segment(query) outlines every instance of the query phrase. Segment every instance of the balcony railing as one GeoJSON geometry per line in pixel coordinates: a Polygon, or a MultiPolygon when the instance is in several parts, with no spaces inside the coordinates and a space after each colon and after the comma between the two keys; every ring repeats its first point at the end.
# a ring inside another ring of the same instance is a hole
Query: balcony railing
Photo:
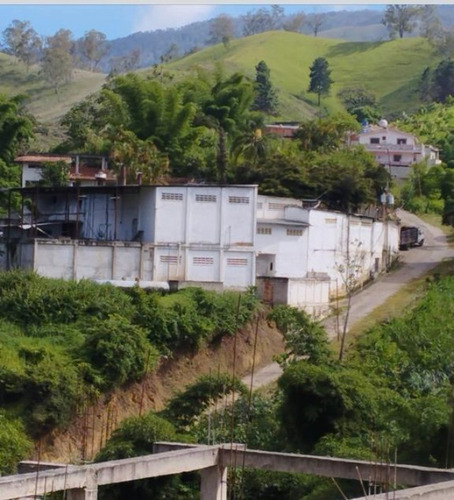
{"type": "Polygon", "coordinates": [[[422,145],[394,144],[390,144],[382,143],[380,144],[363,144],[367,150],[372,151],[379,151],[392,153],[395,152],[410,152],[422,154],[422,145]]]}

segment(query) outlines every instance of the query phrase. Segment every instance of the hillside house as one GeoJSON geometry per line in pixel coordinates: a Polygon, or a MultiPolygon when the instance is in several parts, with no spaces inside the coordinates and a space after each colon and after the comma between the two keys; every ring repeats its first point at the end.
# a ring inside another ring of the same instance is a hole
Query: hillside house
{"type": "Polygon", "coordinates": [[[257,263],[257,285],[261,298],[267,302],[289,304],[303,309],[315,316],[323,316],[328,312],[331,299],[345,292],[345,271],[341,269],[349,263],[353,266],[358,266],[357,282],[359,286],[387,268],[398,252],[399,234],[397,225],[390,221],[378,221],[373,218],[321,210],[304,206],[302,200],[259,196],[257,208],[257,230],[256,241],[257,263]]]}
{"type": "Polygon", "coordinates": [[[361,144],[374,156],[377,162],[387,168],[391,176],[397,179],[404,179],[408,178],[411,172],[411,167],[413,164],[425,161],[430,167],[440,163],[438,149],[432,146],[420,143],[415,136],[388,125],[387,120],[381,120],[378,125],[364,125],[361,132],[350,137],[350,144],[361,144]]]}
{"type": "Polygon", "coordinates": [[[285,138],[293,138],[295,134],[299,128],[299,124],[295,122],[278,122],[280,123],[266,124],[264,130],[264,134],[270,134],[285,138]]]}
{"type": "Polygon", "coordinates": [[[42,276],[69,279],[86,278],[101,281],[119,282],[124,286],[136,283],[146,286],[199,285],[216,289],[233,289],[244,290],[255,284],[255,268],[256,186],[182,185],[162,186],[117,185],[113,186],[84,186],[55,188],[31,187],[18,190],[22,197],[22,211],[15,220],[11,215],[3,229],[6,248],[3,259],[4,268],[18,267],[32,269],[42,276]]]}
{"type": "Polygon", "coordinates": [[[21,166],[21,187],[27,187],[36,185],[42,179],[42,170],[44,164],[60,163],[66,165],[68,169],[68,178],[69,184],[78,184],[82,186],[87,186],[101,184],[112,184],[116,183],[116,176],[113,171],[108,168],[108,162],[106,157],[97,155],[71,154],[65,155],[41,154],[33,154],[23,155],[15,158],[15,162],[21,166]]]}

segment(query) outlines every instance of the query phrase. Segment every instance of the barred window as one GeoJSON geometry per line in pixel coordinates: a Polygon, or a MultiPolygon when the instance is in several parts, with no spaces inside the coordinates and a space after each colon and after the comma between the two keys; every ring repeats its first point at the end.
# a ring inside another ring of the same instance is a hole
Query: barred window
{"type": "Polygon", "coordinates": [[[196,194],[195,198],[196,202],[216,202],[217,198],[216,195],[202,194],[196,194]]]}
{"type": "Polygon", "coordinates": [[[212,257],[193,257],[193,264],[196,265],[213,265],[214,263],[214,258],[212,257]]]}
{"type": "Polygon", "coordinates": [[[161,255],[160,257],[160,261],[161,263],[176,264],[179,262],[181,263],[181,255],[178,259],[178,256],[166,255],[161,255]]]}
{"type": "Polygon", "coordinates": [[[337,219],[335,218],[325,218],[325,224],[337,224],[337,219]]]}
{"type": "Polygon", "coordinates": [[[227,266],[247,266],[248,264],[248,259],[242,258],[227,258],[227,266]]]}
{"type": "Polygon", "coordinates": [[[269,205],[269,209],[272,210],[280,210],[284,209],[286,205],[283,203],[276,203],[270,202],[269,205]]]}
{"type": "Polygon", "coordinates": [[[263,202],[258,202],[257,205],[257,209],[262,209],[263,207],[263,202]]]}
{"type": "Polygon", "coordinates": [[[272,228],[270,227],[257,227],[257,234],[270,235],[272,234],[272,228]]]}
{"type": "Polygon", "coordinates": [[[303,230],[301,229],[287,229],[286,232],[287,236],[302,236],[303,234],[303,230]]]}
{"type": "Polygon", "coordinates": [[[183,195],[182,193],[168,192],[162,192],[161,200],[172,201],[182,201],[183,199],[183,195]]]}
{"type": "Polygon", "coordinates": [[[229,196],[229,203],[238,204],[249,204],[250,200],[249,197],[233,196],[229,196]]]}

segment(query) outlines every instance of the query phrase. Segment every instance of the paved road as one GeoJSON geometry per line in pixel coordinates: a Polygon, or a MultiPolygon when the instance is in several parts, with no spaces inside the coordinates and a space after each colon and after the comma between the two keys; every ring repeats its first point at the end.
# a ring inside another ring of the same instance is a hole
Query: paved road
{"type": "MultiPolygon", "coordinates": [[[[398,291],[400,287],[427,272],[443,260],[449,258],[454,258],[454,249],[447,246],[446,237],[440,229],[425,223],[414,215],[402,210],[397,210],[398,217],[407,225],[419,226],[425,234],[424,247],[414,248],[400,253],[400,261],[404,264],[399,269],[381,277],[353,297],[350,312],[349,327],[353,326],[357,322],[365,317],[398,291]]],[[[276,362],[257,371],[253,380],[254,389],[270,383],[277,379],[281,373],[281,369],[276,362]]],[[[325,324],[329,337],[335,338],[334,319],[327,319],[325,324]]],[[[251,381],[251,375],[244,377],[243,382],[249,386],[251,381]]]]}

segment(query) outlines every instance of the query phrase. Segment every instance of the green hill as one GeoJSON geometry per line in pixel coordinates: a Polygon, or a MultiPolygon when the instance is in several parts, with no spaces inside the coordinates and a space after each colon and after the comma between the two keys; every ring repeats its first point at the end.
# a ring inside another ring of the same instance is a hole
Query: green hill
{"type": "MultiPolygon", "coordinates": [[[[401,40],[374,42],[348,42],[281,31],[274,31],[234,40],[227,49],[221,44],[210,47],[168,64],[168,69],[176,73],[183,74],[198,66],[212,68],[215,63],[221,63],[227,72],[241,71],[253,79],[255,75],[255,65],[261,60],[265,60],[270,69],[273,83],[279,89],[280,115],[277,119],[286,120],[299,120],[313,116],[317,113],[316,96],[307,92],[309,81],[309,67],[316,57],[326,57],[329,63],[334,81],[330,96],[322,99],[322,106],[330,112],[341,111],[342,105],[337,96],[340,89],[353,86],[363,86],[374,93],[383,109],[384,117],[393,118],[405,110],[408,115],[420,107],[417,89],[417,83],[425,67],[429,65],[435,66],[438,62],[428,42],[421,38],[405,38],[401,40]]],[[[105,81],[105,74],[75,70],[73,80],[62,88],[59,96],[40,76],[38,67],[33,67],[27,72],[25,66],[4,54],[0,54],[0,92],[8,94],[27,93],[30,97],[28,109],[42,121],[53,123],[73,105],[100,88],[105,81]]]]}
{"type": "Polygon", "coordinates": [[[80,70],[73,70],[73,80],[67,85],[62,86],[60,94],[56,94],[54,90],[40,75],[38,66],[32,66],[28,71],[23,63],[17,61],[12,57],[0,52],[0,93],[10,96],[23,93],[30,97],[27,103],[27,109],[41,121],[48,122],[54,122],[75,104],[94,92],[100,89],[107,75],[80,70]]]}
{"type": "Polygon", "coordinates": [[[329,63],[334,81],[330,96],[323,99],[322,105],[332,112],[339,111],[342,107],[336,93],[343,88],[353,86],[364,86],[375,94],[386,116],[398,115],[402,111],[410,113],[420,106],[417,89],[417,83],[424,68],[439,63],[428,42],[421,38],[406,38],[399,40],[376,42],[348,42],[279,31],[263,33],[249,37],[232,41],[228,49],[221,45],[211,47],[169,64],[169,69],[177,71],[187,71],[196,66],[211,67],[218,62],[222,63],[227,71],[241,71],[253,78],[255,77],[255,66],[261,59],[265,60],[271,71],[271,77],[274,84],[279,90],[282,119],[296,120],[313,115],[316,103],[316,96],[307,92],[309,81],[309,67],[316,57],[326,57],[329,63]]]}

